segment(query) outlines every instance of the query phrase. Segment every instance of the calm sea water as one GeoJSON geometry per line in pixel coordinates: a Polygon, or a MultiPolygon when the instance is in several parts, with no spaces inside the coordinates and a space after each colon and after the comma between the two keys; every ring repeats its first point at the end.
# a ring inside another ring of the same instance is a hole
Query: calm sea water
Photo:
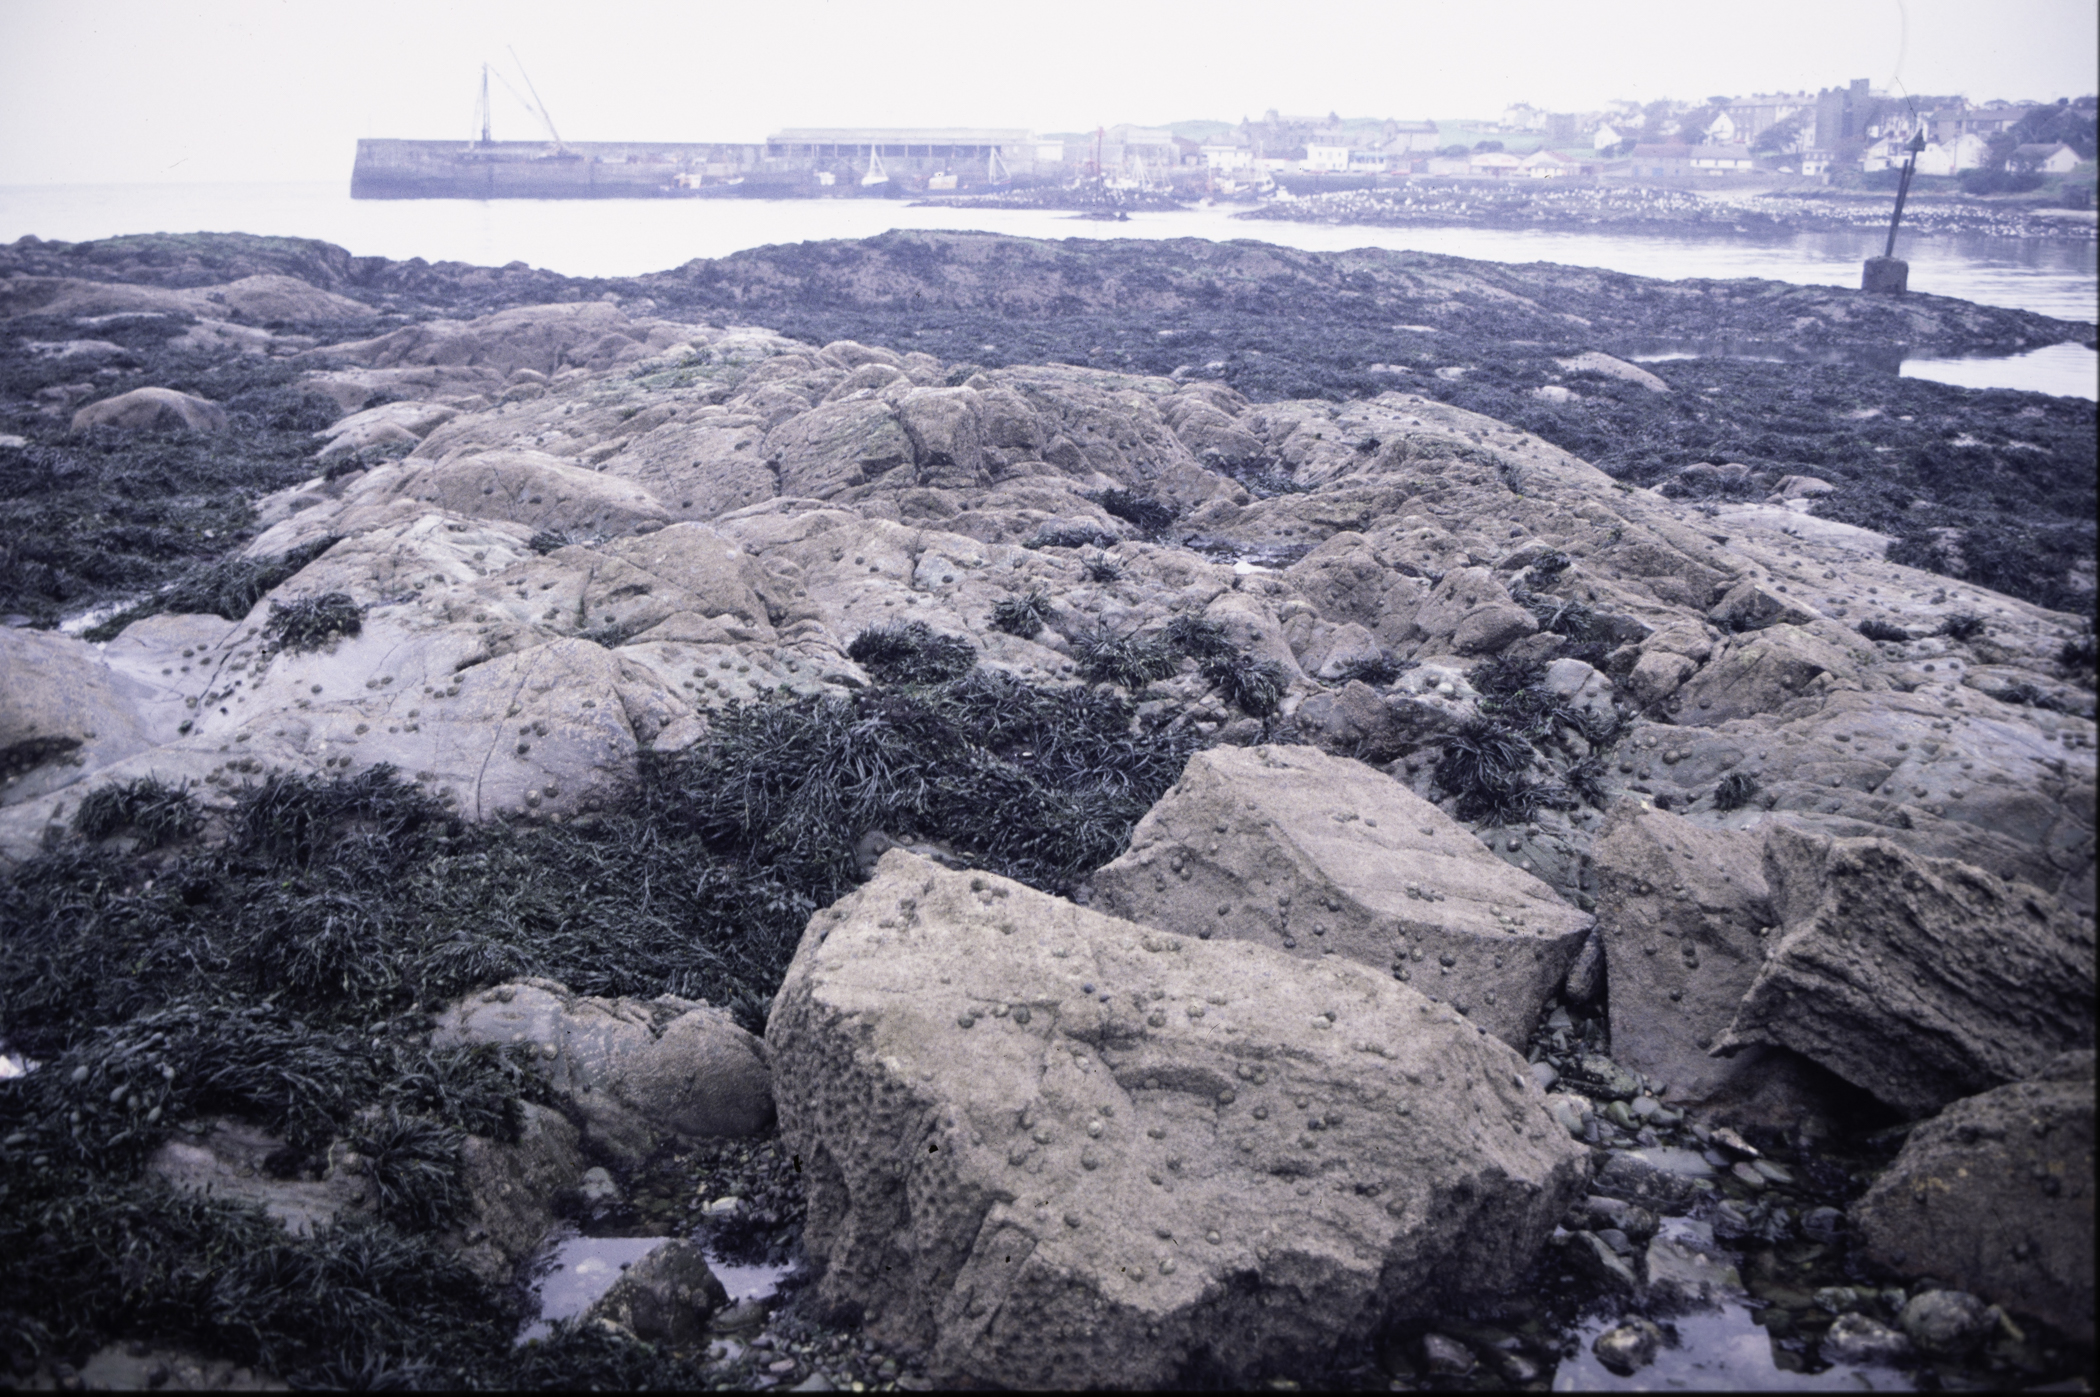
{"type": "MultiPolygon", "coordinates": [[[[1396,229],[1236,220],[1224,208],[1132,215],[1127,222],[1100,222],[1055,212],[921,208],[890,200],[462,200],[352,201],[345,183],[259,183],[255,184],[0,186],[0,242],[27,234],[73,242],[137,232],[231,231],[321,238],[363,255],[500,265],[516,260],[576,276],[630,276],[763,245],[870,236],[891,229],[974,229],[1037,238],[1253,239],[1314,251],[1369,247],[1432,252],[1506,262],[1555,262],[1666,278],[1759,277],[1804,284],[1857,285],[1860,261],[1881,250],[1881,235],[1872,232],[1801,234],[1776,239],[1467,229],[1396,229]]],[[[1914,236],[1898,246],[1911,265],[1912,289],[2082,321],[2100,320],[2100,251],[2092,241],[1914,236]]],[[[2088,397],[2100,396],[2100,357],[2078,348],[1992,361],[1912,361],[1905,372],[1976,386],[2007,386],[2088,397]]]]}

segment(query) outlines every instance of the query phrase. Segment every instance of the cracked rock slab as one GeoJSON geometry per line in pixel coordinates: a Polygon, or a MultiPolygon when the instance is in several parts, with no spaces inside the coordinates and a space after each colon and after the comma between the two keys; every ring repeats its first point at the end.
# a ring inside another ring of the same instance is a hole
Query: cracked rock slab
{"type": "Polygon", "coordinates": [[[1766,838],[1764,870],[1783,930],[1716,1050],[1767,1043],[1797,1051],[1909,1116],[1925,1116],[1964,1096],[2028,1077],[2060,1053],[2094,1046],[2094,923],[2041,891],[1961,862],[1920,857],[1879,838],[1830,839],[1776,826],[1766,838]]]}

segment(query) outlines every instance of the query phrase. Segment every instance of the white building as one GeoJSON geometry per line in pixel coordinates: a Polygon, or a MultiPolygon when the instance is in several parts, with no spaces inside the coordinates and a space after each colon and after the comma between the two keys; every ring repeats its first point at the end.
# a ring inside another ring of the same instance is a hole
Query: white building
{"type": "Polygon", "coordinates": [[[2011,159],[2038,173],[2060,174],[2068,173],[2081,163],[2080,157],[2068,144],[2059,142],[2050,144],[2021,144],[2012,153],[2011,159]]]}
{"type": "Polygon", "coordinates": [[[1619,144],[1626,139],[1614,126],[1607,122],[1598,126],[1593,139],[1593,149],[1603,151],[1619,144]]]}
{"type": "Polygon", "coordinates": [[[1322,144],[1307,144],[1303,170],[1315,172],[1346,172],[1350,166],[1351,147],[1344,145],[1322,144]]]}
{"type": "Polygon", "coordinates": [[[1520,171],[1530,178],[1561,178],[1578,174],[1581,168],[1579,164],[1549,150],[1541,149],[1520,161],[1520,171]]]}
{"type": "Polygon", "coordinates": [[[1206,166],[1212,170],[1229,172],[1247,169],[1253,165],[1254,155],[1251,146],[1226,143],[1212,143],[1201,146],[1200,153],[1206,166]]]}

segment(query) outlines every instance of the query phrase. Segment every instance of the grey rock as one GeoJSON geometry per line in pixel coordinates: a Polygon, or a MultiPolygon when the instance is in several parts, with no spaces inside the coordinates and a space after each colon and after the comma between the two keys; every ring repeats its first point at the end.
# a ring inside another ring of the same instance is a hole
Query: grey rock
{"type": "Polygon", "coordinates": [[[171,727],[147,715],[153,695],[146,684],[115,670],[87,646],[68,637],[24,628],[0,628],[0,670],[7,677],[0,685],[0,804],[15,804],[71,786],[89,774],[174,737],[171,727]]]}
{"type": "Polygon", "coordinates": [[[539,1047],[532,1064],[581,1114],[591,1139],[624,1159],[640,1160],[664,1141],[750,1135],[768,1126],[773,1115],[764,1044],[736,1025],[725,1011],[667,995],[648,1001],[577,996],[553,981],[527,980],[490,988],[449,1007],[439,1017],[433,1044],[526,1043],[539,1047]]]}
{"type": "Polygon", "coordinates": [[[1830,1327],[1820,1344],[1820,1353],[1826,1360],[1856,1364],[1892,1364],[1905,1361],[1915,1355],[1912,1343],[1905,1334],[1861,1313],[1847,1313],[1839,1317],[1830,1327]]]}
{"type": "Polygon", "coordinates": [[[1542,882],[1494,857],[1466,828],[1372,767],[1303,747],[1273,745],[1247,749],[1212,749],[1191,758],[1181,780],[1135,828],[1128,852],[1096,874],[1091,883],[1102,911],[1195,938],[1226,937],[1253,940],[1312,960],[1331,954],[1369,965],[1463,1011],[1476,1023],[1514,1046],[1525,1042],[1546,998],[1559,989],[1592,918],[1556,898],[1542,882]]]}
{"type": "Polygon", "coordinates": [[[1851,1219],[1866,1253],[1874,1262],[1903,1274],[1925,1274],[2016,1312],[2041,1318],[2088,1344],[2094,1334],[2094,1054],[2068,1054],[2031,1081],[2004,1086],[1955,1103],[1911,1131],[1899,1155],[1852,1208],[1851,1219]]]}
{"type": "Polygon", "coordinates": [[[1644,1318],[1631,1317],[1601,1334],[1593,1341],[1592,1350],[1601,1363],[1616,1373],[1627,1375],[1653,1362],[1662,1342],[1662,1332],[1654,1323],[1644,1318]]]}
{"type": "Polygon", "coordinates": [[[1905,1113],[1923,1115],[1964,1096],[2033,1074],[2060,1052],[2092,1048],[2094,1038],[2094,943],[2091,919],[2074,915],[2049,895],[1962,863],[1918,857],[1882,839],[1825,839],[1779,827],[1766,840],[1765,873],[1784,929],[1717,1049],[1764,1043],[1790,1048],[1905,1113]]]}
{"type": "Polygon", "coordinates": [[[1708,613],[1707,619],[1722,629],[1733,632],[1755,631],[1777,624],[1800,626],[1821,618],[1820,613],[1789,596],[1775,591],[1769,585],[1747,580],[1733,587],[1708,613]]]}
{"type": "Polygon", "coordinates": [[[1588,1005],[1606,987],[1607,959],[1602,937],[1593,931],[1584,941],[1581,949],[1571,963],[1563,987],[1563,993],[1568,1002],[1577,1005],[1588,1005]]]}
{"type": "Polygon", "coordinates": [[[726,1291],[709,1266],[703,1247],[689,1239],[672,1239],[630,1266],[610,1290],[590,1307],[586,1319],[609,1319],[646,1341],[685,1347],[704,1339],[710,1319],[729,1304],[726,1291]]]}
{"type": "Polygon", "coordinates": [[[1596,1193],[1638,1205],[1662,1215],[1682,1214],[1702,1193],[1700,1182],[1711,1178],[1713,1171],[1691,1151],[1666,1147],[1612,1153],[1591,1186],[1596,1193]]]}
{"type": "Polygon", "coordinates": [[[1673,696],[1677,721],[1708,727],[1732,719],[1786,711],[1791,704],[1814,701],[1833,689],[1860,687],[1857,665],[1849,653],[1800,625],[1776,622],[1765,629],[1735,637],[1673,696]]]}
{"type": "Polygon", "coordinates": [[[781,494],[825,500],[847,489],[866,484],[914,460],[914,445],[891,405],[873,398],[821,405],[794,415],[768,433],[763,449],[768,459],[776,462],[781,494]]]}
{"type": "Polygon", "coordinates": [[[76,433],[100,426],[129,431],[154,430],[185,430],[203,433],[217,433],[227,431],[230,421],[225,409],[215,402],[167,388],[147,386],[84,406],[74,413],[70,426],[76,433]]]}
{"type": "Polygon", "coordinates": [[[1341,956],[1309,962],[1236,939],[1204,942],[1104,916],[989,875],[954,872],[892,849],[869,884],[811,921],[768,1023],[784,1142],[806,1163],[810,1208],[806,1236],[821,1304],[859,1309],[871,1338],[923,1348],[937,1380],[1039,1386],[1168,1385],[1200,1359],[1231,1381],[1329,1347],[1343,1334],[1515,1281],[1580,1187],[1582,1151],[1556,1126],[1517,1054],[1409,988],[1341,956]]]}
{"type": "Polygon", "coordinates": [[[1567,1258],[1573,1266],[1607,1289],[1630,1296],[1639,1292],[1642,1286],[1642,1278],[1634,1264],[1620,1254],[1598,1233],[1585,1230],[1570,1234],[1567,1243],[1567,1258]]]}
{"type": "Polygon", "coordinates": [[[1744,1294],[1741,1276],[1725,1252],[1714,1244],[1710,1227],[1704,1224],[1675,1224],[1670,1234],[1656,1236],[1646,1245],[1645,1266],[1650,1302],[1667,1309],[1682,1310],[1711,1307],[1744,1294]]]}
{"type": "Polygon", "coordinates": [[[1424,1335],[1421,1342],[1423,1367],[1426,1372],[1439,1376],[1462,1376],[1473,1371],[1477,1364],[1477,1358],[1471,1349],[1463,1343],[1439,1333],[1431,1332],[1424,1335]]]}
{"type": "Polygon", "coordinates": [[[1898,1322],[1905,1335],[1926,1352],[1941,1356],[1959,1356],[1973,1349],[1996,1327],[1996,1319],[1982,1300],[1966,1292],[1951,1290],[1931,1290],[1914,1296],[1905,1304],[1898,1322]]]}
{"type": "Polygon", "coordinates": [[[1591,850],[1596,872],[1598,929],[1609,969],[1611,1048],[1621,1063],[1655,1080],[1668,1083],[1673,1101],[1698,1105],[1730,1091],[1756,1065],[1712,1058],[1709,1051],[1731,1023],[1765,960],[1765,931],[1775,920],[1762,868],[1763,836],[1757,832],[1715,829],[1626,800],[1614,806],[1591,850]]]}

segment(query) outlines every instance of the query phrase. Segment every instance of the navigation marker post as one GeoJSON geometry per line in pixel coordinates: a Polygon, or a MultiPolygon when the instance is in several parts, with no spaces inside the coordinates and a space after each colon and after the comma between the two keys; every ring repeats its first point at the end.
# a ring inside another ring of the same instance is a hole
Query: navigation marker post
{"type": "Polygon", "coordinates": [[[1884,255],[1867,259],[1863,265],[1862,288],[1864,292],[1884,294],[1904,294],[1907,289],[1908,263],[1894,257],[1896,235],[1918,156],[1925,148],[1925,137],[1921,129],[1907,145],[1908,156],[1902,168],[1884,255]]]}

